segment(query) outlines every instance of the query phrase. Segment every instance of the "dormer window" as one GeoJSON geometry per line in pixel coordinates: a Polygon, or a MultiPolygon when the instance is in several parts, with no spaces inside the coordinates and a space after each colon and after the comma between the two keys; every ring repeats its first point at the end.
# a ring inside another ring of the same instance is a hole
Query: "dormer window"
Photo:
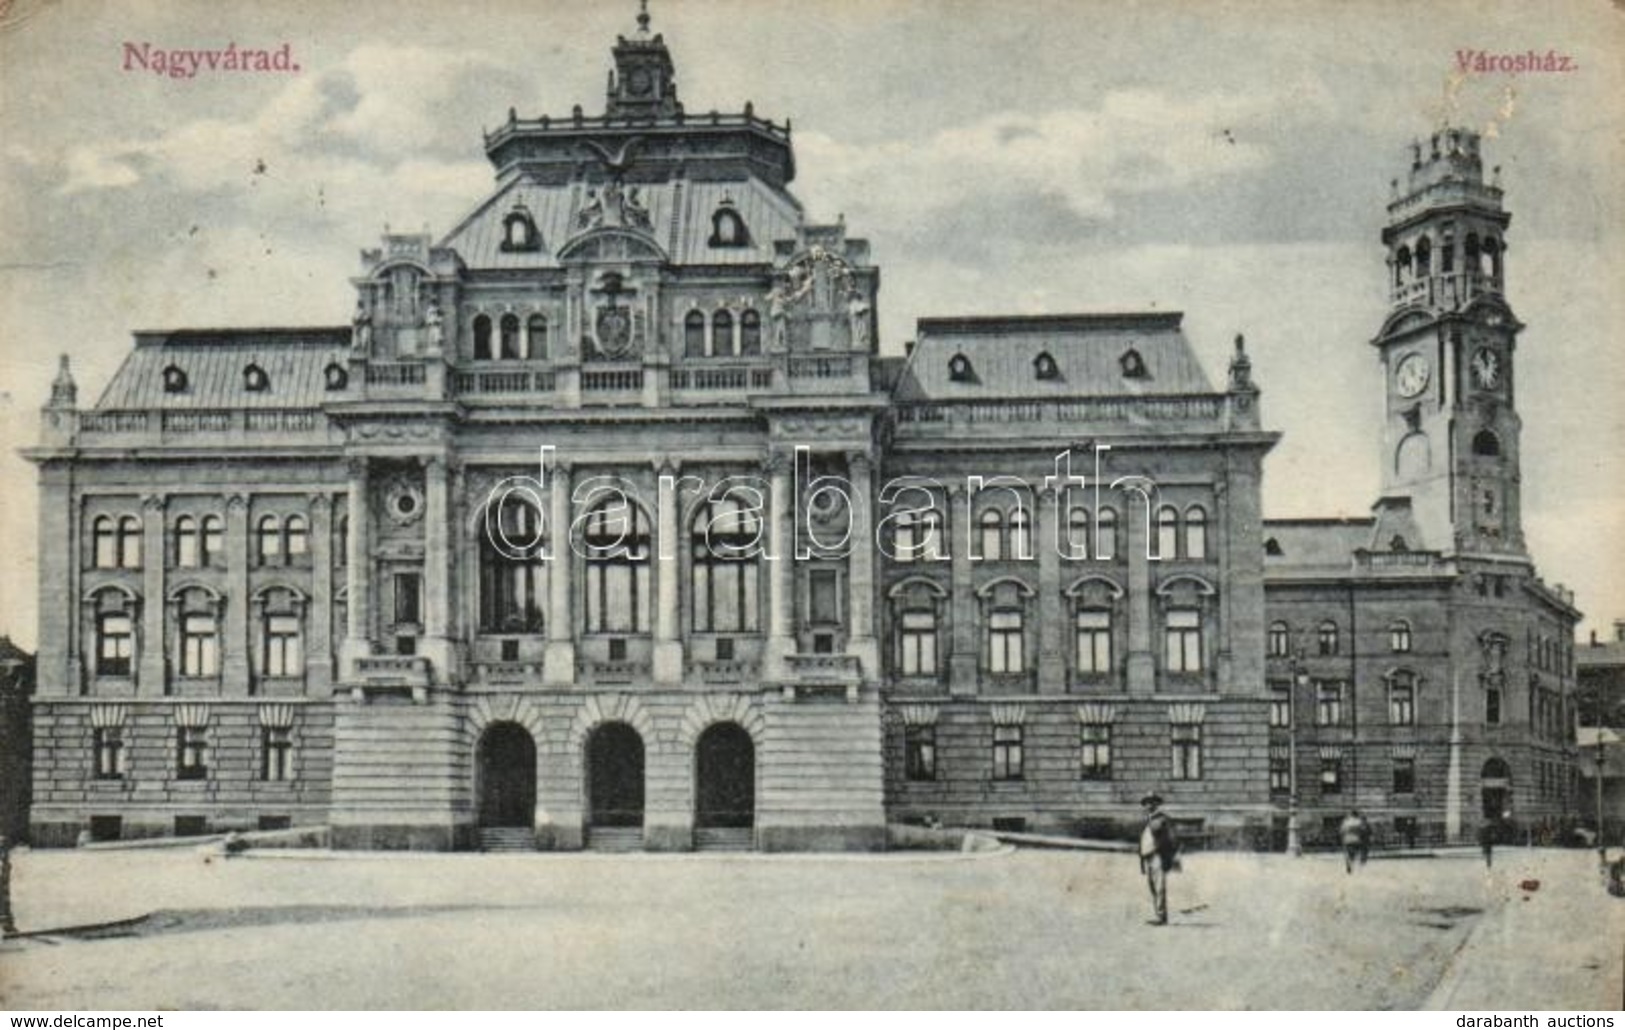
{"type": "Polygon", "coordinates": [[[949,362],[949,373],[951,381],[960,382],[975,382],[975,374],[969,358],[962,354],[956,354],[949,362]]]}
{"type": "Polygon", "coordinates": [[[251,392],[264,392],[268,390],[270,385],[269,378],[265,370],[255,364],[250,364],[244,371],[244,388],[251,392]]]}
{"type": "Polygon", "coordinates": [[[1145,378],[1147,374],[1146,366],[1142,357],[1136,349],[1130,348],[1119,359],[1123,377],[1132,379],[1145,378]]]}
{"type": "Polygon", "coordinates": [[[1266,556],[1275,557],[1281,557],[1284,553],[1281,546],[1276,538],[1272,537],[1267,539],[1264,544],[1264,552],[1266,556]]]}
{"type": "Polygon", "coordinates": [[[1033,365],[1036,378],[1040,380],[1056,380],[1061,378],[1058,366],[1052,355],[1047,352],[1042,352],[1034,360],[1033,365]]]}
{"type": "Polygon", "coordinates": [[[348,382],[348,374],[345,368],[336,363],[332,363],[325,367],[324,374],[325,388],[329,391],[341,391],[347,388],[348,382]]]}
{"type": "Polygon", "coordinates": [[[529,211],[522,202],[518,202],[510,213],[503,220],[503,237],[499,249],[504,252],[526,252],[538,250],[540,245],[539,234],[529,211]]]}
{"type": "Polygon", "coordinates": [[[184,393],[188,390],[188,377],[184,370],[174,365],[170,365],[162,371],[164,392],[173,394],[184,393]]]}
{"type": "Polygon", "coordinates": [[[746,247],[750,245],[750,235],[743,219],[736,209],[733,201],[725,196],[712,216],[713,231],[707,245],[714,248],[729,248],[746,247]]]}

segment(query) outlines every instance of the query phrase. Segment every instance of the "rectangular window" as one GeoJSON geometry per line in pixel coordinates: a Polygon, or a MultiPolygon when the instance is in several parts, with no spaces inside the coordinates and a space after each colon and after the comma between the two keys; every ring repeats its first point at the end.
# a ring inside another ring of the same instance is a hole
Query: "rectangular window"
{"type": "Polygon", "coordinates": [[[1111,643],[1111,612],[1099,610],[1084,610],[1076,614],[1076,667],[1078,672],[1084,674],[1107,674],[1112,670],[1111,643]]]}
{"type": "Polygon", "coordinates": [[[266,616],[263,645],[263,674],[270,677],[291,677],[300,675],[302,671],[302,652],[299,616],[291,615],[270,615],[266,616]]]}
{"type": "Polygon", "coordinates": [[[261,780],[271,782],[280,782],[292,779],[292,752],[291,727],[262,727],[261,780]]]}
{"type": "Polygon", "coordinates": [[[1290,685],[1272,685],[1272,690],[1269,713],[1269,725],[1273,728],[1289,728],[1291,724],[1291,706],[1290,685]]]}
{"type": "Polygon", "coordinates": [[[841,624],[837,572],[832,569],[811,569],[808,574],[809,622],[815,625],[837,625],[841,624]]]}
{"type": "Polygon", "coordinates": [[[1202,668],[1202,646],[1201,613],[1195,610],[1175,609],[1166,612],[1166,664],[1168,672],[1179,673],[1201,672],[1202,668]]]}
{"type": "Polygon", "coordinates": [[[993,778],[997,780],[1023,780],[1023,727],[1018,725],[1000,725],[993,728],[993,778]]]}
{"type": "Polygon", "coordinates": [[[931,781],[936,779],[936,754],[935,727],[931,725],[908,726],[905,731],[905,768],[907,779],[911,781],[931,781]]]}
{"type": "Polygon", "coordinates": [[[120,612],[101,615],[99,622],[97,658],[97,674],[109,676],[129,676],[131,672],[134,647],[133,618],[120,612]]]}
{"type": "Polygon", "coordinates": [[[421,625],[421,574],[413,573],[396,573],[393,578],[394,594],[394,623],[399,624],[421,625]]]}
{"type": "Polygon", "coordinates": [[[1415,792],[1415,758],[1395,758],[1393,762],[1393,794],[1410,794],[1415,792]]]}
{"type": "Polygon", "coordinates": [[[1408,683],[1395,683],[1390,686],[1390,721],[1392,725],[1401,726],[1414,725],[1415,720],[1414,701],[1414,687],[1408,683]]]}
{"type": "Polygon", "coordinates": [[[1485,720],[1487,724],[1499,724],[1501,720],[1501,691],[1496,688],[1487,688],[1485,692],[1485,720]]]}
{"type": "Polygon", "coordinates": [[[1285,796],[1290,794],[1291,786],[1291,778],[1290,759],[1284,756],[1278,757],[1272,756],[1269,761],[1269,785],[1270,793],[1275,796],[1285,796]]]}
{"type": "Polygon", "coordinates": [[[1012,674],[1024,672],[1023,617],[1021,611],[992,611],[989,616],[989,672],[1012,674]]]}
{"type": "Polygon", "coordinates": [[[1319,681],[1316,685],[1317,694],[1316,703],[1316,726],[1331,726],[1340,725],[1342,721],[1342,683],[1319,681]]]}
{"type": "Polygon", "coordinates": [[[1093,725],[1085,724],[1080,727],[1081,769],[1082,778],[1088,780],[1108,780],[1112,779],[1111,760],[1111,745],[1112,727],[1108,725],[1093,725]]]}
{"type": "Polygon", "coordinates": [[[1201,733],[1202,727],[1198,724],[1172,724],[1171,731],[1172,759],[1171,778],[1178,780],[1196,780],[1202,777],[1201,733]]]}
{"type": "Polygon", "coordinates": [[[1283,657],[1289,655],[1290,645],[1290,636],[1288,627],[1283,624],[1275,624],[1269,628],[1267,638],[1267,651],[1270,656],[1283,657]]]}
{"type": "Polygon", "coordinates": [[[216,619],[211,614],[186,614],[181,617],[180,637],[181,661],[180,675],[187,677],[211,677],[218,674],[218,640],[216,619]]]}
{"type": "Polygon", "coordinates": [[[1340,794],[1342,789],[1341,768],[1341,757],[1326,757],[1322,756],[1320,767],[1320,787],[1322,795],[1340,794]]]}
{"type": "Polygon", "coordinates": [[[119,780],[124,778],[126,771],[126,756],[122,728],[118,727],[108,727],[94,729],[95,778],[105,780],[119,780]]]}
{"type": "Polygon", "coordinates": [[[206,729],[202,727],[182,727],[178,729],[177,744],[177,778],[183,780],[199,780],[207,778],[207,750],[206,729]]]}
{"type": "Polygon", "coordinates": [[[900,673],[905,676],[928,676],[937,674],[936,619],[934,611],[904,611],[900,619],[900,673]]]}
{"type": "Polygon", "coordinates": [[[1390,627],[1390,650],[1397,653],[1408,653],[1411,649],[1411,629],[1409,623],[1397,622],[1390,627]]]}

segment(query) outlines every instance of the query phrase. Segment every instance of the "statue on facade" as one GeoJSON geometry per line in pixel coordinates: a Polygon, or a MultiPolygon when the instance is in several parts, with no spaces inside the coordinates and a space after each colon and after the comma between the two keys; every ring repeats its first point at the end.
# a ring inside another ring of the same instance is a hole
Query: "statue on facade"
{"type": "Polygon", "coordinates": [[[427,331],[427,337],[430,348],[437,351],[442,349],[444,341],[443,315],[436,301],[431,297],[428,302],[425,314],[425,324],[427,331]]]}
{"type": "Polygon", "coordinates": [[[866,349],[870,346],[870,306],[859,293],[853,291],[848,298],[848,315],[853,349],[866,349]]]}
{"type": "Polygon", "coordinates": [[[352,345],[354,350],[364,353],[370,352],[372,339],[372,322],[370,309],[364,296],[358,299],[356,310],[352,319],[352,345]]]}

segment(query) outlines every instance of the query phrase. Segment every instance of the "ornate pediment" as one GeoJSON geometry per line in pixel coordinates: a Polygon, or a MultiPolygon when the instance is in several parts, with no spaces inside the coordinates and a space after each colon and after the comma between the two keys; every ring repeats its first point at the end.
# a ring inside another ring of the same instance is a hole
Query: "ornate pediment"
{"type": "Polygon", "coordinates": [[[594,263],[599,262],[667,262],[667,255],[653,239],[644,233],[623,227],[590,228],[569,240],[559,251],[559,261],[564,262],[594,263]]]}

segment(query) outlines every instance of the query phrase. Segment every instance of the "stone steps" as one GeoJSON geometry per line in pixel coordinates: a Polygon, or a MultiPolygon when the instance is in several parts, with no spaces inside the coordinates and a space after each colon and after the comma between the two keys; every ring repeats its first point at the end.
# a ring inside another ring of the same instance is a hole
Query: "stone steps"
{"type": "Polygon", "coordinates": [[[527,827],[481,827],[478,833],[480,850],[486,852],[530,852],[536,850],[534,830],[527,827]]]}
{"type": "Polygon", "coordinates": [[[747,827],[733,828],[714,827],[710,828],[696,828],[694,832],[694,847],[697,852],[747,852],[755,850],[755,837],[753,828],[747,827]]]}
{"type": "Polygon", "coordinates": [[[586,834],[586,850],[599,852],[620,853],[642,851],[644,846],[644,836],[642,827],[589,827],[586,834]]]}

